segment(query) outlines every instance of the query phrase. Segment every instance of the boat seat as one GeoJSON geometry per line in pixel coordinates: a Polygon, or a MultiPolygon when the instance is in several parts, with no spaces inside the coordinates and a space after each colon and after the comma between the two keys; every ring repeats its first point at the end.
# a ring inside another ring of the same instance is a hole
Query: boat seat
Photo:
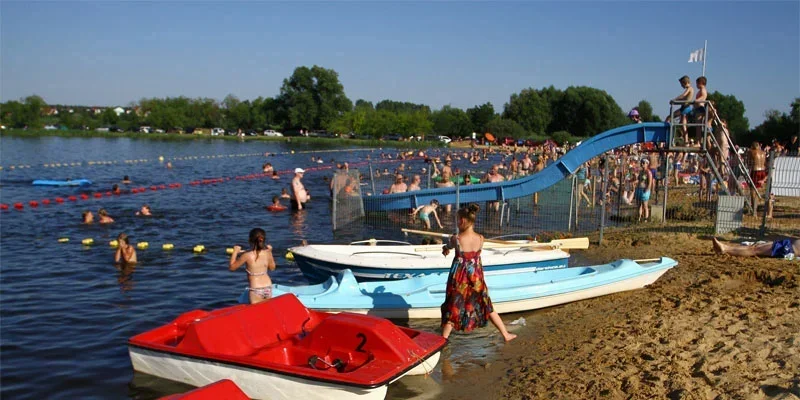
{"type": "Polygon", "coordinates": [[[213,354],[240,356],[246,356],[254,353],[256,349],[241,327],[240,320],[234,312],[210,317],[194,323],[188,326],[186,333],[175,349],[189,351],[202,351],[213,354]]]}
{"type": "Polygon", "coordinates": [[[242,356],[252,355],[283,340],[290,340],[296,335],[303,332],[304,326],[307,332],[313,328],[312,318],[310,313],[294,295],[287,294],[254,305],[237,307],[231,312],[212,316],[196,322],[188,327],[183,340],[178,344],[177,349],[187,349],[203,350],[209,353],[242,356]]]}

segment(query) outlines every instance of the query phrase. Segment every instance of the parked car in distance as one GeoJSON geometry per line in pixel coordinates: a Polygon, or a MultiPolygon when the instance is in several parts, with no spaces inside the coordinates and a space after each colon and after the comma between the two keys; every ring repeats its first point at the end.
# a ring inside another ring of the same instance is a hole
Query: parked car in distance
{"type": "Polygon", "coordinates": [[[512,137],[505,137],[501,139],[501,144],[509,146],[514,145],[514,144],[516,141],[517,140],[512,137]]]}
{"type": "Polygon", "coordinates": [[[280,132],[278,132],[274,130],[268,129],[263,132],[264,136],[278,137],[282,137],[284,135],[280,132]]]}
{"type": "Polygon", "coordinates": [[[212,136],[215,136],[224,135],[225,133],[224,129],[220,128],[212,128],[211,133],[212,136]]]}
{"type": "Polygon", "coordinates": [[[438,140],[446,144],[449,144],[452,140],[452,139],[446,136],[440,136],[442,135],[438,136],[438,140]]]}
{"type": "Polygon", "coordinates": [[[56,126],[52,125],[46,125],[44,128],[44,130],[57,130],[58,128],[56,126]]]}

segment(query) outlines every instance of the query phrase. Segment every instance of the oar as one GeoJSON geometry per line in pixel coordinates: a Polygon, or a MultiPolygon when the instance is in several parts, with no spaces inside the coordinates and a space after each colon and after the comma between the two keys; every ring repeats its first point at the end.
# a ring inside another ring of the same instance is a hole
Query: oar
{"type": "Polygon", "coordinates": [[[437,237],[444,238],[449,238],[453,235],[449,234],[436,232],[417,230],[403,228],[401,231],[406,233],[410,233],[424,235],[437,237]]]}
{"type": "MultiPolygon", "coordinates": [[[[491,248],[520,247],[557,247],[563,249],[588,249],[589,245],[589,241],[588,237],[584,237],[580,238],[559,239],[548,242],[522,243],[492,239],[485,239],[485,242],[497,244],[491,248]]],[[[450,238],[450,234],[402,228],[402,232],[409,233],[418,234],[446,238],[450,238]]]]}
{"type": "Polygon", "coordinates": [[[588,237],[578,238],[558,239],[548,242],[539,242],[527,244],[522,244],[514,242],[490,239],[485,239],[486,242],[499,244],[496,246],[492,246],[493,248],[516,247],[538,246],[545,247],[543,246],[557,247],[561,249],[589,249],[589,241],[588,237]]]}

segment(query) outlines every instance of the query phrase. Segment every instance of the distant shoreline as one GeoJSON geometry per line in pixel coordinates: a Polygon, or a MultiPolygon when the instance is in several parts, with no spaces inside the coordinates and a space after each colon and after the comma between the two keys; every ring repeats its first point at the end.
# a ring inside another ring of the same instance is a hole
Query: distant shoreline
{"type": "Polygon", "coordinates": [[[73,138],[124,138],[166,141],[201,140],[255,141],[277,142],[309,145],[308,144],[345,147],[344,146],[370,147],[381,148],[381,147],[423,149],[435,147],[446,147],[443,143],[436,141],[389,141],[373,139],[326,138],[316,137],[281,137],[259,136],[246,136],[242,138],[235,136],[218,136],[170,133],[159,133],[109,132],[74,130],[51,130],[35,129],[31,130],[13,129],[0,130],[0,137],[44,137],[42,136],[73,138]]]}

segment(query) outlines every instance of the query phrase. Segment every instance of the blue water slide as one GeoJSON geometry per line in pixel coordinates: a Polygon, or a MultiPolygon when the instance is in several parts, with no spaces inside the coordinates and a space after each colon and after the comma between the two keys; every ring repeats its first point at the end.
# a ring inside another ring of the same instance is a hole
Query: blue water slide
{"type": "MultiPolygon", "coordinates": [[[[461,204],[472,202],[499,201],[528,196],[552,186],[575,172],[578,167],[589,160],[612,149],[632,144],[650,142],[666,142],[669,131],[669,125],[661,122],[651,122],[624,126],[601,133],[587,140],[536,174],[511,181],[461,186],[459,190],[459,200],[461,204]]],[[[450,187],[384,195],[369,196],[364,198],[365,211],[383,211],[413,208],[428,203],[435,198],[442,204],[456,204],[456,188],[450,187]]]]}

